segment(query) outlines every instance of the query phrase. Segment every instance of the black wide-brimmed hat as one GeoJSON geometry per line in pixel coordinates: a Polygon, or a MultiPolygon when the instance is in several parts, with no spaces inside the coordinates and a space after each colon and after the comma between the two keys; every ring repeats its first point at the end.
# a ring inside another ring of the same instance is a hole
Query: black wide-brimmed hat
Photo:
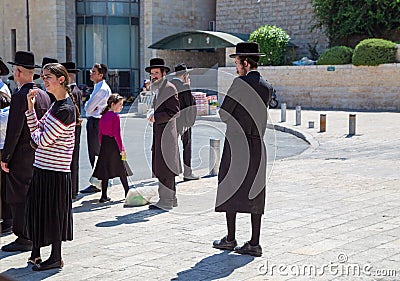
{"type": "MultiPolygon", "coordinates": [[[[40,75],[35,73],[33,76],[33,80],[36,80],[40,78],[40,75]]],[[[14,81],[14,76],[12,75],[8,77],[8,80],[13,81],[14,81]]]]}
{"type": "Polygon", "coordinates": [[[229,57],[242,56],[265,56],[265,54],[264,53],[260,53],[259,46],[259,44],[255,42],[241,42],[236,45],[236,53],[229,55],[229,57]]]}
{"type": "Polygon", "coordinates": [[[42,62],[42,69],[46,64],[51,63],[58,63],[58,60],[53,58],[45,57],[43,57],[42,62]]]}
{"type": "Polygon", "coordinates": [[[19,52],[16,52],[14,61],[12,62],[7,62],[10,64],[14,65],[21,66],[28,69],[41,68],[41,66],[35,65],[34,60],[34,54],[31,52],[21,51],[17,51],[19,52]]]}
{"type": "Polygon", "coordinates": [[[165,69],[167,73],[170,71],[170,68],[166,66],[164,60],[161,58],[152,58],[150,61],[150,66],[146,67],[145,70],[145,71],[150,73],[150,70],[154,68],[156,68],[165,69]]]}
{"type": "Polygon", "coordinates": [[[63,65],[66,69],[68,72],[69,73],[77,73],[81,71],[78,69],[76,69],[76,64],[73,62],[64,62],[60,64],[63,65]]]}
{"type": "Polygon", "coordinates": [[[179,63],[181,64],[177,64],[174,68],[174,72],[175,71],[173,74],[177,76],[179,76],[189,72],[193,70],[189,68],[188,68],[186,64],[184,63],[179,63]]]}
{"type": "Polygon", "coordinates": [[[7,75],[9,74],[9,70],[7,66],[4,63],[1,57],[0,58],[0,76],[7,75]]]}

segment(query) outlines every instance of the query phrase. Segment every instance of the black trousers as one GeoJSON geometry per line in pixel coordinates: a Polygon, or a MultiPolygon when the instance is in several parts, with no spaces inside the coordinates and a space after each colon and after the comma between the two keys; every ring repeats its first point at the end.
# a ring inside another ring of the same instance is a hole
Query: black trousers
{"type": "Polygon", "coordinates": [[[99,118],[89,117],[87,123],[86,127],[87,133],[87,142],[89,159],[92,169],[94,166],[95,160],[95,156],[98,156],[100,151],[100,142],[98,137],[99,125],[99,118]]]}
{"type": "Polygon", "coordinates": [[[80,141],[82,126],[76,126],[75,129],[75,144],[73,153],[72,157],[71,168],[72,190],[72,195],[75,196],[78,194],[79,190],[79,157],[80,145],[80,141]]]}
{"type": "MultiPolygon", "coordinates": [[[[6,201],[6,175],[4,171],[0,169],[0,185],[1,207],[1,211],[0,218],[3,219],[2,226],[3,227],[7,227],[11,225],[12,225],[12,215],[10,206],[6,201]]],[[[0,160],[1,158],[1,149],[0,151],[0,160]]]]}
{"type": "Polygon", "coordinates": [[[184,173],[183,171],[184,176],[188,176],[192,174],[191,165],[192,150],[191,133],[191,128],[189,128],[185,133],[181,135],[181,139],[183,148],[183,155],[184,169],[184,173]]]}
{"type": "Polygon", "coordinates": [[[30,244],[30,242],[28,238],[27,237],[27,232],[25,218],[26,220],[26,202],[21,203],[11,204],[10,204],[12,216],[13,233],[18,237],[16,241],[17,243],[24,244],[30,244]]]}

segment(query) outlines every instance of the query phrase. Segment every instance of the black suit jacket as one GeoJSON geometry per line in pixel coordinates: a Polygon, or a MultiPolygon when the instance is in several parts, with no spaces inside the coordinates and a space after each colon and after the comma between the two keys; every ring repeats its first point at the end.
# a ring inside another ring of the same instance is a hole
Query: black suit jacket
{"type": "Polygon", "coordinates": [[[187,83],[183,83],[180,79],[172,79],[171,82],[176,88],[178,92],[178,96],[180,107],[180,114],[176,121],[177,125],[177,130],[179,134],[183,133],[184,128],[192,127],[195,121],[197,113],[196,101],[192,94],[190,87],[187,83]]]}
{"type": "MultiPolygon", "coordinates": [[[[33,173],[34,151],[30,144],[31,136],[26,119],[25,112],[28,108],[27,101],[27,95],[29,90],[33,88],[34,83],[27,83],[12,95],[5,141],[2,156],[2,161],[7,163],[10,170],[7,176],[7,182],[6,186],[7,194],[7,203],[17,203],[25,201],[26,196],[33,173]]],[[[44,115],[50,106],[50,99],[46,92],[40,90],[35,99],[35,111],[39,120],[44,115]]]]}

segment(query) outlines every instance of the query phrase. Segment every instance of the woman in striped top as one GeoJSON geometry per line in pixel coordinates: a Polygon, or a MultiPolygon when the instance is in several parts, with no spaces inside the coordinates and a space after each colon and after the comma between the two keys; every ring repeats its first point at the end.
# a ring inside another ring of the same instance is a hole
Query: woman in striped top
{"type": "Polygon", "coordinates": [[[74,134],[76,118],[76,111],[70,90],[68,86],[69,80],[67,71],[61,64],[51,63],[43,66],[42,77],[46,90],[54,95],[56,99],[44,116],[38,121],[34,110],[35,96],[38,90],[32,89],[27,96],[28,100],[28,109],[25,113],[33,142],[36,147],[34,164],[34,173],[28,194],[26,221],[28,236],[32,241],[33,245],[31,256],[28,261],[34,264],[32,270],[37,271],[63,267],[63,262],[61,256],[61,241],[72,240],[72,185],[70,167],[74,145],[74,134]],[[41,263],[40,248],[52,244],[51,256],[45,261],[41,263]]]}

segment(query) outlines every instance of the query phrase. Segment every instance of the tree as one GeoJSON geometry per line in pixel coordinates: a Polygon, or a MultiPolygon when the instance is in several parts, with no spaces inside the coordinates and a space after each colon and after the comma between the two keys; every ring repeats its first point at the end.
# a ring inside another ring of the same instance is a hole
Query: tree
{"type": "Polygon", "coordinates": [[[386,37],[389,31],[400,30],[400,0],[310,0],[314,9],[314,19],[316,23],[312,28],[322,28],[330,40],[333,41],[353,35],[366,35],[370,37],[386,37]]]}

